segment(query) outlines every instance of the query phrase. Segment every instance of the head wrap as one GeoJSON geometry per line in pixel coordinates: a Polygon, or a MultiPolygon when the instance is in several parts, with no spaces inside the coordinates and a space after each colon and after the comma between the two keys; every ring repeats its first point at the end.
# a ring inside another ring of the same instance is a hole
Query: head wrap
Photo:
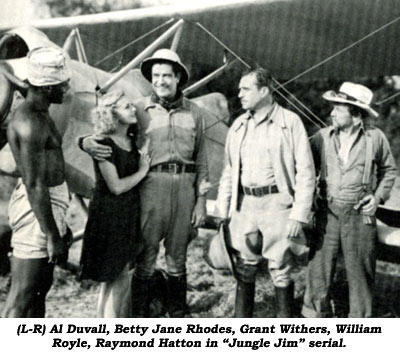
{"type": "Polygon", "coordinates": [[[67,81],[70,79],[71,73],[67,65],[65,56],[61,49],[49,47],[39,47],[30,51],[27,56],[27,78],[29,83],[35,86],[41,86],[56,85],[67,81]]]}

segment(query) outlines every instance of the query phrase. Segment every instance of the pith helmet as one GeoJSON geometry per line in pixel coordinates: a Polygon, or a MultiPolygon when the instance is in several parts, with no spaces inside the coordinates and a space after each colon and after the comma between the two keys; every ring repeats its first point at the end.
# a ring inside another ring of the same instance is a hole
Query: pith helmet
{"type": "Polygon", "coordinates": [[[176,66],[181,74],[181,79],[179,83],[179,86],[186,84],[189,78],[189,73],[187,69],[183,64],[180,59],[177,53],[169,49],[158,49],[150,58],[144,59],[141,65],[141,71],[143,75],[148,81],[152,82],[152,75],[151,71],[153,64],[161,62],[165,62],[170,63],[176,66]]]}
{"type": "Polygon", "coordinates": [[[219,228],[218,232],[209,239],[206,246],[204,250],[204,256],[205,260],[209,266],[215,269],[222,270],[228,270],[234,273],[233,262],[233,257],[230,251],[227,249],[231,248],[227,246],[227,240],[229,232],[229,228],[222,224],[219,228]]]}

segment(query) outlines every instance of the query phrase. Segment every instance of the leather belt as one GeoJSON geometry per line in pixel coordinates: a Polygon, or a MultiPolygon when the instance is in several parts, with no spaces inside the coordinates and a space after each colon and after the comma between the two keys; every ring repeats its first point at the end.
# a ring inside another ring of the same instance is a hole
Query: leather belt
{"type": "Polygon", "coordinates": [[[196,171],[196,167],[194,164],[190,164],[186,165],[177,163],[162,163],[164,164],[159,164],[150,168],[151,173],[152,172],[161,172],[174,174],[185,173],[195,173],[196,171]]]}
{"type": "Polygon", "coordinates": [[[278,193],[279,191],[276,185],[269,185],[271,186],[257,187],[248,187],[242,186],[242,190],[245,195],[249,195],[259,197],[265,196],[265,195],[278,193]]]}

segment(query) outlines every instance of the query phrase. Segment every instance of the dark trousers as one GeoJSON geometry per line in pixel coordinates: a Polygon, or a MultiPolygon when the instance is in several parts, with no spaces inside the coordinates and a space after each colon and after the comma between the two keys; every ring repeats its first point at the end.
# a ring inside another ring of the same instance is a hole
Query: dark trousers
{"type": "Polygon", "coordinates": [[[140,192],[141,206],[141,240],[138,248],[141,252],[137,258],[135,276],[141,279],[149,279],[153,275],[159,250],[161,239],[164,242],[166,263],[168,274],[177,277],[185,275],[186,271],[186,262],[188,245],[193,235],[193,228],[191,222],[191,218],[195,202],[195,174],[189,173],[174,174],[166,173],[150,172],[141,184],[140,192]]]}
{"type": "Polygon", "coordinates": [[[353,204],[345,204],[334,202],[329,204],[328,211],[322,214],[318,219],[319,232],[316,236],[314,251],[311,255],[307,270],[306,288],[302,313],[306,317],[327,317],[330,313],[330,297],[331,287],[335,271],[337,256],[342,249],[349,288],[349,302],[350,306],[349,317],[371,317],[372,313],[374,278],[375,278],[377,229],[375,224],[371,225],[364,224],[362,215],[353,209],[353,204]]]}

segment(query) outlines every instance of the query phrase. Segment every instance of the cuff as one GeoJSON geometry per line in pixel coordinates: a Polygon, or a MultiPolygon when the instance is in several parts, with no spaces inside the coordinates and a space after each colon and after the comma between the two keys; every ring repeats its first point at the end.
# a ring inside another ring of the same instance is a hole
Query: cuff
{"type": "Polygon", "coordinates": [[[294,208],[292,208],[292,210],[289,216],[289,219],[295,220],[301,223],[303,223],[307,224],[309,220],[309,215],[305,213],[294,208]]]}
{"type": "Polygon", "coordinates": [[[86,136],[82,136],[78,137],[77,142],[77,144],[80,149],[85,152],[83,146],[83,142],[85,138],[89,137],[89,135],[84,135],[86,136]]]}
{"type": "Polygon", "coordinates": [[[385,203],[385,199],[381,196],[378,194],[376,194],[374,195],[378,203],[378,205],[382,205],[381,204],[383,205],[385,203]]]}

